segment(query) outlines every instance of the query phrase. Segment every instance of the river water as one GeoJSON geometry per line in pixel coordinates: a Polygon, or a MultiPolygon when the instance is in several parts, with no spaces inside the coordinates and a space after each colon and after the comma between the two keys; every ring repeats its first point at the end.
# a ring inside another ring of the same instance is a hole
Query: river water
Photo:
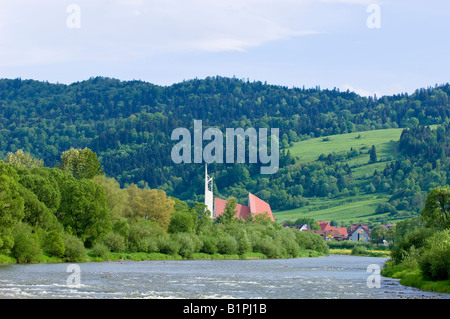
{"type": "Polygon", "coordinates": [[[325,257],[267,260],[194,260],[123,262],[81,263],[69,268],[70,264],[0,265],[0,298],[38,298],[42,299],[77,298],[111,299],[116,298],[124,299],[139,298],[187,298],[192,299],[215,298],[232,298],[301,299],[305,298],[312,299],[334,298],[351,299],[441,298],[450,299],[450,294],[441,294],[422,291],[400,285],[397,280],[379,276],[377,281],[377,273],[373,269],[382,268],[387,258],[330,255],[325,257]]]}

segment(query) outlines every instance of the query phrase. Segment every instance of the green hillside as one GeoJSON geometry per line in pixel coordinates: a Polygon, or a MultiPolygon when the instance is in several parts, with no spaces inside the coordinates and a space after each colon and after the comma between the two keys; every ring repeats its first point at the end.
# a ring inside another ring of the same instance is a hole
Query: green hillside
{"type": "MultiPolygon", "coordinates": [[[[403,129],[396,128],[343,134],[311,139],[295,143],[289,150],[293,156],[297,157],[299,163],[304,163],[317,161],[321,155],[333,154],[337,158],[341,155],[346,153],[352,148],[358,151],[358,155],[350,159],[342,159],[341,162],[346,163],[351,167],[356,186],[359,187],[366,182],[367,176],[373,176],[375,170],[382,171],[388,162],[394,161],[399,157],[395,151],[403,129]],[[369,156],[368,152],[373,144],[376,149],[378,161],[374,163],[369,163],[369,156]]],[[[375,194],[368,194],[360,193],[339,198],[317,197],[309,199],[309,205],[289,210],[278,211],[273,215],[277,221],[292,220],[302,217],[312,217],[318,220],[335,220],[346,223],[361,221],[367,222],[369,218],[373,218],[378,205],[388,200],[390,196],[386,193],[379,192],[375,194]]],[[[388,216],[388,214],[381,214],[376,217],[388,216]]]]}
{"type": "MultiPolygon", "coordinates": [[[[351,148],[359,150],[369,149],[374,144],[379,158],[385,158],[394,156],[394,145],[393,141],[398,141],[403,130],[400,128],[391,129],[377,130],[362,132],[351,133],[315,138],[295,143],[289,149],[292,155],[299,157],[300,162],[316,161],[321,154],[326,154],[347,152],[351,148]]],[[[368,153],[367,156],[361,156],[348,163],[352,166],[367,163],[369,158],[368,153]]]]}

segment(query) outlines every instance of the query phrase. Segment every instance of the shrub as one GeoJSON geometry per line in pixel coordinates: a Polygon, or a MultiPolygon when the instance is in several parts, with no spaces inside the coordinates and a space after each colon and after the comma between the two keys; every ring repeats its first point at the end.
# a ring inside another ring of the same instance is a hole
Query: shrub
{"type": "Polygon", "coordinates": [[[250,241],[246,232],[244,231],[240,231],[237,235],[236,240],[237,238],[238,247],[238,251],[240,255],[244,255],[244,254],[252,252],[252,249],[250,241]]]}
{"type": "Polygon", "coordinates": [[[402,262],[404,258],[409,252],[412,247],[415,249],[422,249],[425,243],[426,239],[430,237],[434,232],[434,230],[427,228],[422,228],[412,231],[414,232],[409,233],[394,246],[391,251],[391,256],[394,262],[398,264],[402,262]]]}
{"type": "Polygon", "coordinates": [[[106,259],[108,257],[110,250],[104,243],[100,242],[96,243],[95,243],[91,251],[94,256],[104,258],[102,259],[106,259]]]}
{"type": "Polygon", "coordinates": [[[64,234],[63,237],[64,246],[65,246],[64,260],[68,262],[81,262],[85,260],[86,258],[86,251],[82,241],[77,237],[72,235],[66,234],[64,234]]]}
{"type": "Polygon", "coordinates": [[[11,250],[12,255],[16,259],[18,263],[30,263],[37,262],[41,251],[38,238],[32,231],[31,227],[27,224],[19,223],[15,228],[13,232],[14,244],[11,250]]]}
{"type": "Polygon", "coordinates": [[[62,236],[62,234],[54,230],[52,231],[51,231],[45,236],[43,248],[44,252],[45,252],[53,256],[62,257],[64,256],[65,251],[65,247],[64,242],[62,236]]]}
{"type": "Polygon", "coordinates": [[[158,246],[156,240],[152,238],[147,237],[143,237],[145,238],[140,239],[137,244],[137,251],[149,253],[153,253],[158,252],[158,246]]]}
{"type": "Polygon", "coordinates": [[[218,251],[217,244],[218,242],[217,237],[210,235],[203,234],[199,236],[199,238],[203,244],[200,250],[200,252],[208,254],[216,254],[218,251]]]}
{"type": "Polygon", "coordinates": [[[271,237],[266,236],[260,240],[254,247],[254,252],[258,252],[263,254],[269,258],[279,258],[283,255],[279,245],[277,245],[271,237]]]}
{"type": "Polygon", "coordinates": [[[319,235],[311,232],[306,232],[300,231],[295,233],[296,235],[296,241],[300,248],[301,249],[306,249],[315,250],[321,253],[328,254],[329,252],[329,248],[325,240],[319,235]]]}
{"type": "Polygon", "coordinates": [[[367,248],[363,246],[354,246],[351,252],[352,255],[364,255],[368,253],[369,252],[367,248]]]}
{"type": "Polygon", "coordinates": [[[419,265],[425,278],[432,280],[446,280],[450,279],[450,228],[436,233],[425,241],[425,249],[419,261],[419,265]]]}
{"type": "Polygon", "coordinates": [[[122,252],[126,250],[126,246],[125,239],[124,237],[117,233],[111,232],[109,232],[105,237],[103,241],[104,244],[108,247],[110,251],[115,252],[122,252]]]}
{"type": "Polygon", "coordinates": [[[139,251],[139,242],[144,238],[150,238],[154,240],[160,237],[166,237],[166,232],[156,223],[148,220],[142,219],[137,221],[130,225],[129,238],[129,247],[130,251],[139,251]]]}
{"type": "Polygon", "coordinates": [[[237,254],[238,252],[238,244],[236,240],[232,235],[226,234],[220,237],[217,244],[217,248],[219,253],[224,254],[237,254]]]}
{"type": "Polygon", "coordinates": [[[181,232],[173,235],[172,238],[175,241],[179,244],[180,248],[178,252],[182,257],[187,258],[191,258],[194,253],[198,253],[201,249],[202,243],[197,236],[189,233],[181,232]]]}
{"type": "Polygon", "coordinates": [[[171,255],[177,255],[180,249],[180,244],[172,239],[171,237],[166,236],[162,236],[158,238],[157,243],[159,250],[160,253],[171,255]]]}

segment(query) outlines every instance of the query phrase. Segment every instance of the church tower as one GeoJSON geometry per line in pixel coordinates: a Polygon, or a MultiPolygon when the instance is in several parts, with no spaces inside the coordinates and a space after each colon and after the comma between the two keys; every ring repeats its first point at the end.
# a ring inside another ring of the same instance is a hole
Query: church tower
{"type": "Polygon", "coordinates": [[[215,214],[213,205],[214,201],[213,192],[213,178],[209,176],[208,175],[207,169],[207,165],[205,162],[205,201],[206,209],[207,209],[211,212],[211,216],[214,220],[215,218],[215,214]]]}

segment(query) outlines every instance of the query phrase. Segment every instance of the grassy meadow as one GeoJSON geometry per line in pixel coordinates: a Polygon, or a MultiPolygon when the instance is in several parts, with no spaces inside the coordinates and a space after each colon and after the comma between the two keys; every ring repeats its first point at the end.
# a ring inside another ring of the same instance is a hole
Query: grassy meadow
{"type": "MultiPolygon", "coordinates": [[[[358,151],[359,155],[342,161],[351,167],[355,185],[358,186],[372,176],[375,170],[382,171],[388,162],[396,160],[396,145],[404,129],[398,128],[351,133],[310,139],[296,143],[289,148],[292,155],[297,157],[301,163],[317,161],[321,154],[345,155],[352,148],[358,151]],[[376,149],[378,161],[374,163],[369,163],[369,151],[373,144],[376,149]]],[[[366,194],[361,193],[340,198],[308,198],[310,204],[303,207],[282,211],[274,211],[274,218],[279,222],[286,220],[294,220],[300,217],[312,217],[316,219],[325,221],[336,220],[347,224],[351,222],[365,222],[372,217],[378,204],[385,202],[389,199],[388,194],[379,193],[373,194],[366,194]]]]}

